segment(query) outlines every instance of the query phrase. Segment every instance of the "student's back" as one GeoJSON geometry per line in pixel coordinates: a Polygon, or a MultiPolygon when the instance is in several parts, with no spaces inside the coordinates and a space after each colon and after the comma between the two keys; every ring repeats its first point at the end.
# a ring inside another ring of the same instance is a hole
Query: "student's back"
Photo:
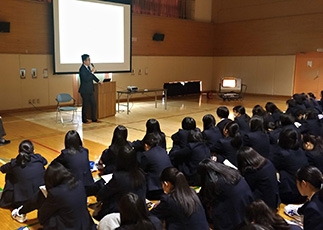
{"type": "Polygon", "coordinates": [[[92,185],[94,182],[91,172],[90,167],[88,155],[88,149],[81,147],[80,146],[80,151],[74,154],[70,154],[66,149],[62,150],[62,153],[53,161],[56,161],[64,165],[77,179],[82,181],[82,183],[86,186],[92,185]]]}
{"type": "Polygon", "coordinates": [[[33,144],[29,140],[25,140],[20,143],[19,150],[20,152],[17,157],[6,164],[1,166],[0,169],[2,173],[6,173],[4,190],[0,202],[1,207],[15,208],[20,206],[24,202],[32,198],[33,195],[39,190],[39,186],[44,185],[44,176],[45,170],[44,166],[47,164],[47,160],[39,154],[34,154],[33,144]],[[25,151],[28,146],[29,150],[25,151]]]}
{"type": "Polygon", "coordinates": [[[171,230],[194,229],[208,230],[209,228],[208,224],[206,219],[205,212],[195,191],[189,187],[184,175],[175,168],[166,168],[162,173],[160,179],[162,181],[165,194],[161,199],[159,204],[150,211],[150,213],[156,216],[160,219],[166,221],[166,229],[171,230]]]}
{"type": "Polygon", "coordinates": [[[77,181],[62,165],[56,162],[52,162],[46,172],[45,177],[45,183],[48,193],[47,197],[40,206],[38,213],[38,218],[40,223],[45,229],[84,230],[92,230],[96,229],[87,208],[87,198],[84,187],[81,181],[77,181]]]}
{"type": "Polygon", "coordinates": [[[54,161],[60,163],[71,172],[76,179],[81,181],[86,186],[91,186],[94,182],[90,169],[88,148],[87,149],[82,146],[82,142],[78,132],[74,130],[71,130],[66,133],[65,138],[65,149],[62,150],[61,153],[54,161]]]}

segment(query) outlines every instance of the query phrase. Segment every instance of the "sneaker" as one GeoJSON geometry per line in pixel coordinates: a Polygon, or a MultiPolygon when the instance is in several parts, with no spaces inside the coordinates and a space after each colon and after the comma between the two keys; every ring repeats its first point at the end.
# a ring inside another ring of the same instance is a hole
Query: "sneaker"
{"type": "Polygon", "coordinates": [[[17,221],[21,223],[23,223],[27,221],[27,219],[26,214],[19,214],[20,209],[24,206],[20,206],[19,208],[13,210],[11,214],[12,218],[17,221]]]}

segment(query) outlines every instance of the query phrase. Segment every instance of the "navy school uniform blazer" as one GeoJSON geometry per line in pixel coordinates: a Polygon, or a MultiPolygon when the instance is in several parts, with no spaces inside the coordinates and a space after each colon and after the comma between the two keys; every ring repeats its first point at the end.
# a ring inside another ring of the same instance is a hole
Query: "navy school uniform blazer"
{"type": "Polygon", "coordinates": [[[270,140],[268,134],[261,131],[257,131],[253,132],[250,132],[246,133],[243,137],[243,142],[245,146],[247,146],[251,147],[261,155],[266,158],[270,157],[269,156],[270,150],[270,140]]]}
{"type": "Polygon", "coordinates": [[[303,125],[306,127],[307,133],[308,133],[315,136],[322,136],[323,134],[323,126],[321,122],[317,119],[318,120],[314,119],[308,119],[307,121],[306,119],[303,125]]]}
{"type": "Polygon", "coordinates": [[[278,183],[276,175],[276,170],[274,166],[271,162],[268,159],[266,163],[262,168],[254,170],[249,170],[247,169],[244,173],[244,177],[250,187],[251,190],[253,194],[255,200],[260,199],[264,201],[271,209],[276,210],[278,203],[279,198],[278,183]]]}
{"type": "Polygon", "coordinates": [[[299,143],[301,143],[301,130],[294,125],[295,124],[289,124],[291,125],[287,125],[276,129],[269,133],[270,141],[271,144],[277,144],[279,137],[281,131],[283,130],[290,129],[294,129],[298,134],[299,143]]]}
{"type": "MultiPolygon", "coordinates": [[[[253,195],[251,191],[249,186],[242,176],[236,185],[225,183],[223,179],[219,179],[217,187],[221,189],[221,193],[214,195],[216,196],[214,201],[210,203],[203,203],[203,207],[204,206],[214,226],[214,229],[221,230],[230,230],[234,229],[238,226],[243,223],[245,215],[245,210],[248,205],[254,200],[253,195]]],[[[216,191],[206,191],[206,188],[202,187],[199,195],[203,201],[203,193],[214,192],[216,191]]]]}
{"type": "Polygon", "coordinates": [[[298,169],[309,164],[306,156],[304,151],[300,148],[296,150],[288,149],[284,149],[279,146],[273,156],[273,163],[276,169],[279,171],[280,177],[279,191],[281,200],[284,203],[298,203],[304,201],[297,189],[295,175],[298,169]]]}
{"type": "Polygon", "coordinates": [[[48,195],[40,207],[38,211],[38,219],[44,230],[54,229],[75,230],[95,230],[96,228],[94,223],[88,211],[87,206],[87,197],[85,193],[84,185],[80,181],[75,188],[69,189],[68,184],[62,184],[56,187],[52,188],[48,190],[48,195]]]}
{"type": "Polygon", "coordinates": [[[138,154],[140,165],[140,166],[146,173],[147,190],[149,191],[160,190],[162,189],[160,178],[161,173],[164,169],[168,167],[172,167],[172,165],[168,155],[165,149],[159,146],[155,146],[157,147],[153,147],[147,151],[138,154]]]}
{"type": "Polygon", "coordinates": [[[101,188],[97,194],[97,201],[102,203],[102,207],[100,212],[94,218],[98,220],[102,219],[106,215],[115,212],[119,212],[118,203],[122,196],[130,192],[134,193],[140,197],[144,200],[146,199],[146,182],[144,178],[143,184],[139,187],[135,187],[133,183],[131,173],[123,171],[114,172],[111,180],[101,188]]]}
{"type": "Polygon", "coordinates": [[[230,137],[219,139],[215,146],[215,151],[217,154],[217,161],[223,163],[224,160],[226,159],[230,161],[233,165],[237,166],[237,154],[238,148],[235,147],[231,145],[231,142],[232,138],[230,137]]]}
{"type": "MultiPolygon", "coordinates": [[[[188,137],[190,130],[179,129],[178,132],[174,133],[171,137],[171,138],[173,141],[173,147],[179,146],[181,148],[185,148],[188,143],[188,137]]],[[[200,131],[200,129],[198,128],[194,129],[200,131]]]]}
{"type": "Polygon", "coordinates": [[[196,183],[194,182],[200,183],[199,181],[195,181],[194,177],[198,175],[197,171],[199,164],[203,159],[210,158],[210,151],[207,145],[203,142],[190,142],[192,143],[188,143],[187,147],[185,148],[178,149],[170,152],[169,156],[174,166],[176,166],[178,169],[180,171],[185,175],[188,180],[189,184],[192,185],[196,183]],[[189,180],[190,177],[192,177],[192,181],[189,180]]]}
{"type": "Polygon", "coordinates": [[[154,208],[149,212],[162,220],[165,220],[166,224],[166,229],[171,230],[181,230],[185,229],[200,230],[209,230],[209,227],[206,218],[204,209],[200,203],[196,210],[190,216],[186,216],[183,211],[181,207],[169,194],[167,196],[166,194],[161,197],[160,203],[154,208]]]}
{"type": "MultiPolygon", "coordinates": [[[[113,173],[116,169],[117,150],[111,144],[109,147],[102,152],[100,159],[105,166],[104,167],[103,174],[109,174],[113,173]]],[[[130,145],[132,144],[128,141],[128,142],[130,145]]]]}
{"type": "Polygon", "coordinates": [[[222,138],[222,133],[221,133],[219,128],[215,126],[212,127],[208,129],[205,129],[202,133],[204,139],[211,152],[215,152],[215,145],[218,140],[222,138]]]}
{"type": "Polygon", "coordinates": [[[239,117],[235,117],[234,120],[239,126],[240,132],[242,133],[246,133],[250,131],[249,127],[249,123],[246,119],[246,115],[244,114],[240,115],[239,117]]]}
{"type": "Polygon", "coordinates": [[[9,207],[13,205],[13,203],[22,202],[26,201],[32,198],[33,195],[39,190],[39,186],[44,185],[44,176],[45,170],[44,166],[47,164],[47,160],[39,154],[31,154],[31,161],[27,163],[25,168],[22,168],[16,164],[16,159],[11,159],[11,161],[0,167],[1,173],[6,173],[5,180],[5,184],[2,198],[0,202],[1,207],[9,207]],[[5,201],[5,195],[7,191],[13,191],[13,198],[12,202],[5,201]]]}
{"type": "Polygon", "coordinates": [[[80,151],[74,154],[70,154],[67,149],[62,150],[61,154],[55,159],[53,160],[60,163],[71,172],[76,179],[81,181],[84,185],[85,186],[89,186],[93,184],[94,182],[90,168],[88,153],[88,149],[81,147],[80,146],[80,151]]]}
{"type": "Polygon", "coordinates": [[[323,173],[323,153],[315,150],[311,151],[305,151],[306,156],[308,160],[309,164],[316,167],[323,173]]]}
{"type": "MultiPolygon", "coordinates": [[[[149,219],[152,223],[155,228],[155,230],[163,230],[162,223],[160,219],[153,215],[149,215],[148,217],[149,219]]],[[[126,225],[123,225],[115,229],[116,230],[136,230],[137,228],[136,229],[136,224],[130,224],[126,225]]]]}
{"type": "Polygon", "coordinates": [[[217,126],[222,134],[223,136],[223,130],[226,124],[232,121],[232,120],[228,118],[223,118],[225,119],[222,119],[218,122],[216,126],[217,126]]]}
{"type": "MultiPolygon", "coordinates": [[[[154,133],[159,140],[158,141],[157,147],[158,146],[159,146],[165,149],[167,148],[166,145],[166,137],[164,133],[162,132],[154,132],[154,133]]],[[[144,145],[142,141],[140,140],[135,140],[137,141],[133,141],[131,144],[136,151],[144,151],[144,145]]]]}
{"type": "Polygon", "coordinates": [[[79,70],[80,82],[79,93],[84,94],[93,94],[94,90],[94,86],[93,81],[98,82],[99,82],[99,79],[93,74],[88,70],[84,64],[82,64],[79,70]]]}
{"type": "Polygon", "coordinates": [[[297,210],[300,215],[304,215],[303,228],[305,230],[322,230],[323,228],[323,203],[319,198],[319,192],[315,193],[317,194],[314,194],[310,201],[306,202],[302,207],[297,210]]]}

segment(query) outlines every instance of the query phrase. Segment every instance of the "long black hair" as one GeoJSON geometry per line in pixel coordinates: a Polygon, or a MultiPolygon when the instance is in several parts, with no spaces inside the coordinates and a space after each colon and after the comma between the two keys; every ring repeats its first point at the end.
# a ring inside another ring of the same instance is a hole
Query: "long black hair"
{"type": "Polygon", "coordinates": [[[155,229],[155,227],[148,217],[148,211],[146,205],[142,199],[137,195],[133,193],[128,193],[124,195],[123,195],[119,202],[120,217],[121,221],[120,225],[121,227],[125,225],[135,225],[135,230],[151,230],[155,229]]]}
{"type": "Polygon", "coordinates": [[[65,149],[67,149],[67,152],[71,154],[76,154],[81,148],[83,144],[79,134],[76,130],[71,130],[67,132],[65,136],[65,149]]]}
{"type": "Polygon", "coordinates": [[[245,107],[241,105],[236,105],[238,106],[234,106],[233,109],[234,112],[239,114],[240,115],[245,115],[245,121],[248,122],[249,122],[250,118],[250,117],[247,113],[246,115],[245,107]]]}
{"type": "Polygon", "coordinates": [[[230,142],[232,146],[236,148],[240,148],[242,144],[242,140],[239,128],[239,126],[236,122],[232,121],[230,121],[224,126],[223,130],[227,130],[229,137],[233,138],[232,139],[231,142],[230,142]]]}
{"type": "Polygon", "coordinates": [[[247,146],[243,146],[245,147],[240,148],[237,155],[237,162],[238,170],[242,173],[240,174],[244,175],[246,171],[254,171],[260,169],[267,163],[267,159],[262,156],[256,151],[252,148],[247,146]]]}
{"type": "Polygon", "coordinates": [[[274,230],[289,230],[290,228],[289,224],[280,216],[274,211],[270,209],[264,201],[260,200],[257,200],[253,202],[246,208],[246,216],[245,218],[247,223],[250,223],[259,224],[266,227],[267,229],[274,230]]]}
{"type": "Polygon", "coordinates": [[[201,176],[202,187],[200,191],[200,195],[202,203],[210,205],[217,201],[217,197],[222,191],[221,184],[225,183],[234,185],[238,183],[241,178],[239,171],[229,167],[221,163],[214,161],[210,159],[204,159],[199,163],[198,172],[201,176]]]}
{"type": "Polygon", "coordinates": [[[122,171],[129,172],[131,176],[131,182],[132,180],[134,186],[137,188],[141,186],[146,183],[144,174],[143,173],[139,168],[136,151],[127,143],[126,145],[122,146],[119,150],[117,157],[116,171],[122,171]]]}
{"type": "Polygon", "coordinates": [[[190,216],[197,208],[201,203],[195,191],[191,188],[189,186],[184,174],[177,169],[173,167],[168,167],[163,170],[160,177],[161,182],[168,182],[172,184],[174,188],[170,191],[169,195],[174,199],[177,204],[181,206],[186,216],[190,216]]]}
{"type": "Polygon", "coordinates": [[[152,118],[150,120],[149,118],[146,122],[146,133],[153,133],[157,132],[158,133],[162,133],[159,122],[156,119],[152,118]]]}
{"type": "Polygon", "coordinates": [[[126,144],[127,144],[128,131],[126,127],[122,125],[118,125],[114,130],[112,139],[110,147],[112,151],[116,156],[120,148],[126,144]]]}
{"type": "Polygon", "coordinates": [[[20,166],[22,168],[26,167],[26,164],[31,161],[31,154],[34,154],[34,147],[33,143],[29,140],[23,140],[20,144],[18,149],[19,153],[16,158],[16,164],[20,166]]]}
{"type": "Polygon", "coordinates": [[[296,150],[300,147],[298,139],[298,133],[293,129],[285,129],[280,132],[279,139],[279,146],[285,149],[291,149],[296,150]]]}
{"type": "Polygon", "coordinates": [[[263,117],[256,115],[252,117],[249,122],[249,127],[251,132],[253,132],[260,131],[265,132],[264,125],[264,121],[263,117]]]}
{"type": "Polygon", "coordinates": [[[205,130],[210,129],[210,128],[215,126],[216,121],[214,116],[211,114],[208,114],[204,115],[202,119],[203,123],[203,130],[205,130]]]}
{"type": "Polygon", "coordinates": [[[66,184],[70,187],[68,188],[70,189],[74,188],[78,183],[74,176],[60,163],[56,161],[53,161],[47,168],[44,175],[44,179],[46,188],[48,190],[62,184],[66,184]]]}
{"type": "Polygon", "coordinates": [[[282,113],[282,111],[272,102],[267,102],[265,106],[265,108],[267,112],[272,114],[276,112],[282,113]]]}

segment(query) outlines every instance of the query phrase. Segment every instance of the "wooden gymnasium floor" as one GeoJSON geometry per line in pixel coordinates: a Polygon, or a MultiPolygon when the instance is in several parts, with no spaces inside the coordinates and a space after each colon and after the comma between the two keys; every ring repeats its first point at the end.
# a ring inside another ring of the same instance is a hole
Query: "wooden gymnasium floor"
{"type": "MultiPolygon", "coordinates": [[[[128,129],[128,139],[131,141],[140,139],[144,136],[146,120],[150,118],[156,118],[160,123],[162,131],[167,135],[167,148],[170,149],[172,144],[171,135],[177,131],[181,125],[181,120],[186,116],[192,116],[196,121],[198,127],[202,128],[202,117],[209,113],[213,114],[218,121],[215,112],[217,107],[221,105],[227,106],[230,110],[230,117],[232,117],[232,108],[237,105],[244,105],[247,111],[250,116],[252,107],[257,104],[264,106],[267,101],[272,101],[282,110],[286,109],[285,103],[288,97],[246,95],[242,101],[228,101],[224,102],[214,94],[214,99],[207,99],[205,95],[194,95],[190,96],[169,98],[166,111],[159,100],[158,103],[158,108],[154,109],[154,102],[150,98],[145,101],[136,101],[130,103],[131,111],[129,115],[126,114],[125,107],[119,107],[124,110],[112,117],[100,119],[101,123],[94,123],[82,124],[81,119],[81,108],[77,111],[76,123],[68,123],[63,125],[56,122],[56,114],[55,110],[37,108],[33,111],[0,114],[3,119],[5,129],[7,133],[6,139],[11,140],[11,144],[4,146],[0,146],[0,165],[1,165],[16,157],[19,143],[25,139],[29,139],[35,144],[35,152],[39,153],[43,156],[50,162],[57,156],[64,147],[64,136],[67,131],[73,129],[77,130],[83,139],[83,145],[89,149],[89,154],[90,160],[95,160],[100,157],[102,151],[110,144],[114,128],[120,124],[125,125],[128,129]]],[[[38,229],[37,211],[27,214],[28,222],[21,224],[12,219],[10,210],[0,208],[0,229],[12,230],[27,225],[31,229],[38,229]]],[[[5,175],[0,173],[0,187],[3,188],[5,175]]],[[[69,114],[64,114],[65,119],[69,119],[69,114]]],[[[97,176],[95,172],[93,176],[97,176]]],[[[95,201],[92,197],[91,201],[95,201]]]]}

